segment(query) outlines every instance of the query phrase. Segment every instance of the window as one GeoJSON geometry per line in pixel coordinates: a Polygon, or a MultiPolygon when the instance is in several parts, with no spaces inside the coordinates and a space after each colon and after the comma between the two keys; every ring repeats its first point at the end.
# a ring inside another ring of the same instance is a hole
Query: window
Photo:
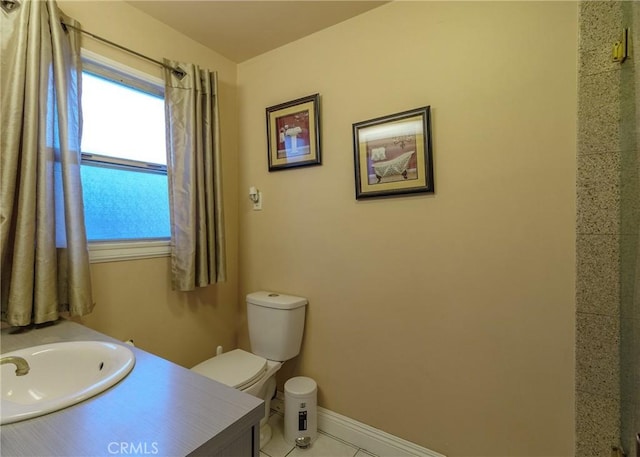
{"type": "Polygon", "coordinates": [[[82,159],[81,168],[86,227],[92,261],[117,260],[168,254],[168,240],[170,236],[169,207],[166,164],[164,103],[164,88],[161,81],[96,56],[83,54],[82,108],[83,114],[82,159]]]}

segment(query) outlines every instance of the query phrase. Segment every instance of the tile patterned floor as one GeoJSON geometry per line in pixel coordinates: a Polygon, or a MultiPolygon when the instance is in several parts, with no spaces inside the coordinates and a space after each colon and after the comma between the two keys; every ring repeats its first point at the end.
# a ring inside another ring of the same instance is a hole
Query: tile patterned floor
{"type": "Polygon", "coordinates": [[[376,457],[366,451],[332,436],[319,431],[316,439],[310,447],[306,449],[300,449],[286,443],[284,439],[284,418],[282,414],[273,410],[268,423],[272,426],[272,437],[268,444],[261,450],[260,457],[369,457],[376,457]]]}

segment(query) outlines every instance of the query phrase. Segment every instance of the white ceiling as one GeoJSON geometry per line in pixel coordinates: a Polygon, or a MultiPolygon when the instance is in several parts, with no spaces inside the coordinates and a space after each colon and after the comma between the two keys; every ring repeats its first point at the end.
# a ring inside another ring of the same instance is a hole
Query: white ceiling
{"type": "Polygon", "coordinates": [[[338,23],[386,3],[385,1],[351,0],[327,1],[295,0],[281,1],[261,0],[257,1],[241,0],[202,0],[198,1],[184,0],[129,0],[128,3],[169,26],[237,63],[241,62],[338,23]]]}

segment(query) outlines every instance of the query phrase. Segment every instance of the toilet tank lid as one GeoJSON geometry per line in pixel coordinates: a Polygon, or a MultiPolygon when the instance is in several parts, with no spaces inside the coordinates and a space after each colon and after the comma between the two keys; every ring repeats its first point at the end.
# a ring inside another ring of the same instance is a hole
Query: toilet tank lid
{"type": "Polygon", "coordinates": [[[306,298],[281,294],[274,292],[264,291],[261,291],[248,294],[246,298],[248,303],[265,307],[281,309],[295,309],[307,305],[308,302],[306,298]]]}

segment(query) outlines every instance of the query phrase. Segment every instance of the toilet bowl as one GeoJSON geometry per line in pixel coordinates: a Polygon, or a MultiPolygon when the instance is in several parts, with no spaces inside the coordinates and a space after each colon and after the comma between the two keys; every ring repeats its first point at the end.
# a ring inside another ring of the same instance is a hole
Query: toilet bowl
{"type": "Polygon", "coordinates": [[[247,295],[247,314],[252,352],[236,349],[223,353],[194,366],[192,370],[200,374],[264,400],[265,404],[265,413],[260,423],[260,448],[267,444],[272,434],[268,421],[271,401],[276,392],[276,374],[284,362],[298,355],[300,351],[307,300],[303,298],[262,291],[247,295]]]}
{"type": "Polygon", "coordinates": [[[207,360],[193,367],[193,371],[251,395],[264,400],[265,404],[265,413],[260,423],[260,437],[261,449],[270,439],[272,433],[268,421],[271,400],[275,394],[276,388],[276,380],[275,375],[282,365],[282,362],[271,361],[240,349],[236,349],[207,360]]]}

